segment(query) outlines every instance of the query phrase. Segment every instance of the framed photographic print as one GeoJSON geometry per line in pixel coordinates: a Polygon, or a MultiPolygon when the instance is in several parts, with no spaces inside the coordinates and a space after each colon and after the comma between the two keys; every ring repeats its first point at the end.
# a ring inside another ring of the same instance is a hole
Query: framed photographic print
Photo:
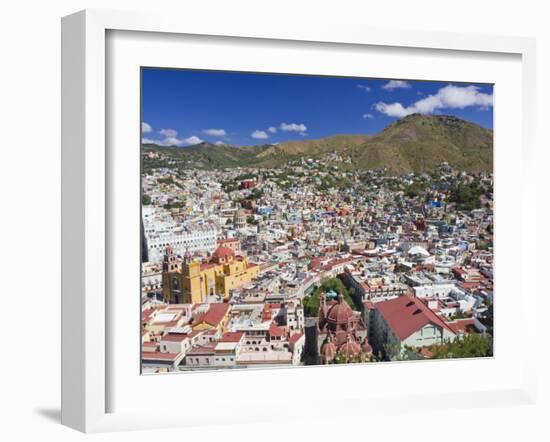
{"type": "Polygon", "coordinates": [[[312,26],[301,30],[238,24],[214,28],[206,20],[183,26],[171,18],[88,10],[63,19],[63,423],[83,431],[174,426],[314,416],[329,405],[336,416],[368,412],[373,407],[391,412],[416,407],[466,407],[470,404],[525,403],[533,400],[534,362],[517,357],[517,349],[531,345],[525,336],[534,333],[533,321],[525,321],[522,306],[535,302],[534,285],[521,264],[534,245],[526,239],[535,217],[530,167],[532,158],[533,42],[527,39],[334,28],[330,31],[312,26]],[[247,407],[247,415],[228,415],[227,407],[246,406],[266,384],[281,386],[263,407],[247,407]],[[182,395],[193,401],[193,407],[180,408],[182,395]]]}
{"type": "Polygon", "coordinates": [[[493,85],[411,80],[170,69],[147,67],[141,69],[142,161],[142,373],[334,364],[493,356],[493,85]]]}

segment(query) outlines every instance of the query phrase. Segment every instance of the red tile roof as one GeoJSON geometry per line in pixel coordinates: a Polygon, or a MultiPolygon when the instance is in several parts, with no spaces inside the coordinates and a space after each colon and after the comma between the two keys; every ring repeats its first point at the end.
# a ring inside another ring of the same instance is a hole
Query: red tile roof
{"type": "Polygon", "coordinates": [[[303,334],[301,331],[300,333],[296,333],[291,336],[289,340],[289,341],[291,344],[295,344],[303,335],[303,334]]]}
{"type": "Polygon", "coordinates": [[[475,320],[472,318],[469,318],[465,319],[461,319],[451,322],[447,323],[453,331],[458,334],[459,333],[463,333],[467,331],[470,327],[474,326],[475,320]]]}
{"type": "Polygon", "coordinates": [[[221,338],[218,342],[239,342],[242,338],[244,334],[244,332],[226,332],[221,338]]]}
{"type": "Polygon", "coordinates": [[[211,303],[206,313],[197,315],[193,323],[195,325],[202,323],[206,323],[212,326],[218,326],[223,319],[226,315],[229,309],[229,305],[225,303],[211,303]]]}
{"type": "Polygon", "coordinates": [[[370,310],[371,309],[375,308],[375,304],[371,301],[367,300],[368,301],[364,301],[363,304],[365,307],[366,308],[370,310]]]}
{"type": "Polygon", "coordinates": [[[162,341],[173,342],[181,342],[189,338],[189,336],[185,334],[179,333],[169,333],[162,337],[162,341]]]}
{"type": "Polygon", "coordinates": [[[142,311],[142,322],[148,322],[151,318],[156,309],[152,308],[149,308],[142,311]]]}
{"type": "Polygon", "coordinates": [[[431,351],[426,347],[421,347],[420,352],[420,354],[428,358],[433,358],[434,354],[432,351],[431,351]]]}
{"type": "Polygon", "coordinates": [[[188,356],[191,355],[213,355],[215,351],[215,345],[217,345],[217,343],[213,344],[212,344],[204,346],[197,346],[188,351],[186,355],[188,356]]]}
{"type": "Polygon", "coordinates": [[[423,302],[416,298],[407,296],[400,296],[400,297],[378,303],[376,307],[380,312],[388,324],[400,340],[404,340],[426,325],[430,323],[446,329],[450,332],[454,334],[454,332],[443,320],[427,307],[423,302]]]}
{"type": "Polygon", "coordinates": [[[271,308],[273,309],[282,308],[283,305],[280,303],[265,303],[264,306],[264,308],[271,308]]]}
{"type": "Polygon", "coordinates": [[[269,335],[272,336],[284,336],[285,332],[284,328],[278,326],[273,323],[270,326],[269,331],[269,335]]]}
{"type": "Polygon", "coordinates": [[[239,242],[239,239],[237,238],[226,238],[224,239],[218,239],[217,242],[219,244],[231,243],[235,242],[239,242]]]}
{"type": "Polygon", "coordinates": [[[142,360],[154,360],[175,361],[180,355],[180,353],[173,353],[151,352],[142,352],[142,360]]]}

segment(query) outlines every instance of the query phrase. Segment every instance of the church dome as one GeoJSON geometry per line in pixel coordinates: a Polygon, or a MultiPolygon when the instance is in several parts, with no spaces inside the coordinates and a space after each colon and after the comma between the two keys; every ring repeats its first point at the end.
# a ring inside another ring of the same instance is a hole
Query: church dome
{"type": "Polygon", "coordinates": [[[241,208],[236,211],[234,215],[234,224],[236,228],[241,228],[245,226],[247,222],[247,214],[245,210],[241,208]]]}
{"type": "Polygon", "coordinates": [[[216,258],[222,258],[235,255],[232,249],[228,247],[222,246],[220,246],[214,251],[213,256],[216,258]]]}
{"type": "Polygon", "coordinates": [[[371,354],[373,350],[367,339],[365,338],[364,342],[362,343],[361,348],[362,352],[368,355],[369,354],[371,354]]]}
{"type": "Polygon", "coordinates": [[[323,360],[327,363],[332,361],[336,355],[336,350],[337,350],[335,345],[332,341],[331,339],[327,339],[321,348],[320,354],[323,360]]]}
{"type": "Polygon", "coordinates": [[[339,350],[340,352],[345,358],[347,360],[360,354],[361,352],[361,348],[359,344],[353,340],[352,340],[350,336],[348,336],[347,342],[346,342],[340,346],[339,350]]]}
{"type": "Polygon", "coordinates": [[[333,325],[343,325],[348,324],[350,320],[353,316],[353,312],[346,302],[343,299],[342,295],[340,293],[338,296],[338,302],[329,307],[326,320],[329,323],[333,325]]]}

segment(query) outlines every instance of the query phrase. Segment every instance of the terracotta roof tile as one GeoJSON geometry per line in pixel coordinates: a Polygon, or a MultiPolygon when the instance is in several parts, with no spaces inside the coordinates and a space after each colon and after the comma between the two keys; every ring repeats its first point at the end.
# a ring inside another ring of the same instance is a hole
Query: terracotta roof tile
{"type": "Polygon", "coordinates": [[[426,325],[430,323],[446,329],[454,334],[454,331],[438,316],[426,306],[423,302],[416,298],[407,296],[403,296],[378,303],[376,307],[397,336],[400,340],[404,340],[426,325]]]}

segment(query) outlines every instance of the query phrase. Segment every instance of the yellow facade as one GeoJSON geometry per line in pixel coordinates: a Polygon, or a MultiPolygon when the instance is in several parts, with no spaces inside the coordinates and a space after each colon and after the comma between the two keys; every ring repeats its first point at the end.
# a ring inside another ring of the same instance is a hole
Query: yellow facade
{"type": "Polygon", "coordinates": [[[197,262],[184,262],[181,268],[181,272],[171,272],[163,273],[163,284],[164,300],[173,303],[202,303],[209,295],[221,295],[225,299],[229,298],[230,290],[238,288],[250,282],[259,275],[259,266],[249,263],[246,258],[237,258],[232,254],[218,256],[214,255],[213,260],[209,263],[201,264],[197,262]]]}
{"type": "Polygon", "coordinates": [[[223,295],[224,298],[228,298],[231,290],[242,286],[250,282],[259,275],[259,266],[253,265],[251,266],[245,258],[241,260],[232,260],[228,262],[204,266],[201,272],[201,278],[200,295],[203,297],[214,294],[223,295]]]}

